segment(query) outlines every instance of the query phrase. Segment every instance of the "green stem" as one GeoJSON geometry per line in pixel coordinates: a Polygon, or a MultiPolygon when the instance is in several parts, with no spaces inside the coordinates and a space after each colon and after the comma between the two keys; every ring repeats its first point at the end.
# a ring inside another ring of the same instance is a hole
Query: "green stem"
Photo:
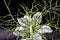
{"type": "Polygon", "coordinates": [[[32,38],[32,40],[33,40],[33,35],[32,24],[30,27],[30,38],[32,38]]]}
{"type": "Polygon", "coordinates": [[[11,16],[14,21],[15,22],[16,22],[12,15],[10,10],[7,4],[6,5],[6,1],[4,0],[5,5],[8,11],[10,16],[11,16]]]}

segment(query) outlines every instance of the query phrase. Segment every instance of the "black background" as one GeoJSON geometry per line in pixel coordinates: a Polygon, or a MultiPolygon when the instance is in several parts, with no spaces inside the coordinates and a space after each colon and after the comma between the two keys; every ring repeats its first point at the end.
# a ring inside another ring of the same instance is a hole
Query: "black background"
{"type": "MultiPolygon", "coordinates": [[[[12,0],[9,6],[12,13],[12,14],[16,14],[18,10],[19,6],[20,8],[19,4],[23,4],[21,3],[27,4],[27,2],[30,8],[31,6],[31,5],[33,1],[34,0],[12,0]]],[[[8,13],[8,9],[7,11],[6,7],[4,3],[4,0],[0,0],[0,16],[5,15],[9,14],[8,13]]],[[[41,2],[43,0],[37,0],[37,2],[41,2]]],[[[56,0],[52,0],[54,1],[51,3],[55,3],[56,0]]],[[[9,0],[6,0],[7,4],[9,0]]],[[[59,3],[60,5],[60,2],[59,3]]],[[[42,5],[43,5],[43,4],[42,3],[42,5]]]]}
{"type": "MultiPolygon", "coordinates": [[[[32,0],[28,1],[30,0],[12,0],[9,6],[12,13],[12,14],[16,14],[18,10],[19,4],[25,3],[24,4],[30,3],[28,4],[31,5],[32,0]]],[[[5,15],[9,14],[8,13],[8,11],[4,3],[4,0],[0,0],[0,16],[5,15]]],[[[9,2],[6,0],[7,4],[9,2]]]]}

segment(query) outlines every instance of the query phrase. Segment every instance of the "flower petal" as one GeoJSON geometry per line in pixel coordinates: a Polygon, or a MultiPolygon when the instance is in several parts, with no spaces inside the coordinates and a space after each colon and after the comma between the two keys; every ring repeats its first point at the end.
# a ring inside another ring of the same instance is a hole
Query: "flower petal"
{"type": "Polygon", "coordinates": [[[40,32],[38,33],[44,33],[42,34],[47,33],[52,33],[54,31],[48,26],[42,26],[41,29],[37,30],[40,32]]]}
{"type": "Polygon", "coordinates": [[[41,12],[37,12],[35,15],[34,13],[33,20],[37,20],[37,23],[35,24],[40,24],[42,20],[42,13],[41,12]]]}
{"type": "Polygon", "coordinates": [[[17,31],[15,30],[24,31],[24,28],[22,27],[18,27],[14,30],[17,31]]]}
{"type": "Polygon", "coordinates": [[[31,17],[27,15],[26,14],[23,18],[27,20],[28,22],[32,21],[31,17]]]}
{"type": "Polygon", "coordinates": [[[17,27],[13,33],[14,35],[19,36],[24,36],[24,28],[22,27],[17,27]]]}
{"type": "Polygon", "coordinates": [[[34,40],[43,40],[40,34],[35,32],[33,35],[34,35],[34,40]]]}
{"type": "Polygon", "coordinates": [[[17,18],[18,22],[21,26],[27,26],[27,23],[22,20],[23,19],[17,18]]]}
{"type": "Polygon", "coordinates": [[[14,35],[17,36],[24,36],[24,33],[17,32],[13,32],[14,35]]]}
{"type": "Polygon", "coordinates": [[[32,21],[31,17],[27,15],[26,15],[22,18],[17,18],[19,24],[23,26],[25,26],[29,25],[29,22],[32,21]]]}

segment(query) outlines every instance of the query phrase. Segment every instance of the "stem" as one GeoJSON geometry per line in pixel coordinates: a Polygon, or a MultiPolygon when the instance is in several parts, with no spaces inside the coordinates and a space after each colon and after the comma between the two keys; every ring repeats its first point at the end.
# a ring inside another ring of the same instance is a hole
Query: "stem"
{"type": "Polygon", "coordinates": [[[33,35],[32,24],[30,27],[30,38],[32,38],[32,40],[33,40],[33,35]]]}
{"type": "Polygon", "coordinates": [[[12,15],[10,10],[5,0],[4,1],[5,5],[9,13],[9,14],[14,21],[15,22],[16,22],[12,15]]]}

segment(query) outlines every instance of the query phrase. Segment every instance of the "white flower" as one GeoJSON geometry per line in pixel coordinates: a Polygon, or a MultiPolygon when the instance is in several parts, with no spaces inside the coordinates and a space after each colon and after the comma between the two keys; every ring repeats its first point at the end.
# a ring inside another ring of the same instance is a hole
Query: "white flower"
{"type": "Polygon", "coordinates": [[[47,33],[52,33],[54,31],[48,26],[42,26],[38,31],[40,32],[38,33],[44,33],[42,34],[47,33]]]}
{"type": "MultiPolygon", "coordinates": [[[[42,13],[40,12],[36,12],[38,13],[34,14],[32,18],[30,17],[32,16],[26,15],[22,18],[17,18],[18,23],[22,26],[21,27],[17,27],[13,33],[14,35],[19,36],[24,36],[25,31],[27,32],[25,29],[24,31],[24,27],[30,25],[31,20],[33,23],[35,19],[36,21],[36,25],[39,25],[41,23],[42,19],[42,13]]],[[[48,26],[41,26],[41,28],[37,31],[40,32],[38,33],[35,32],[33,32],[33,34],[34,40],[43,40],[42,36],[39,34],[40,33],[42,33],[42,34],[47,33],[52,33],[54,31],[48,26]]],[[[20,39],[23,40],[32,40],[29,38],[25,38],[27,39],[20,39]]]]}

